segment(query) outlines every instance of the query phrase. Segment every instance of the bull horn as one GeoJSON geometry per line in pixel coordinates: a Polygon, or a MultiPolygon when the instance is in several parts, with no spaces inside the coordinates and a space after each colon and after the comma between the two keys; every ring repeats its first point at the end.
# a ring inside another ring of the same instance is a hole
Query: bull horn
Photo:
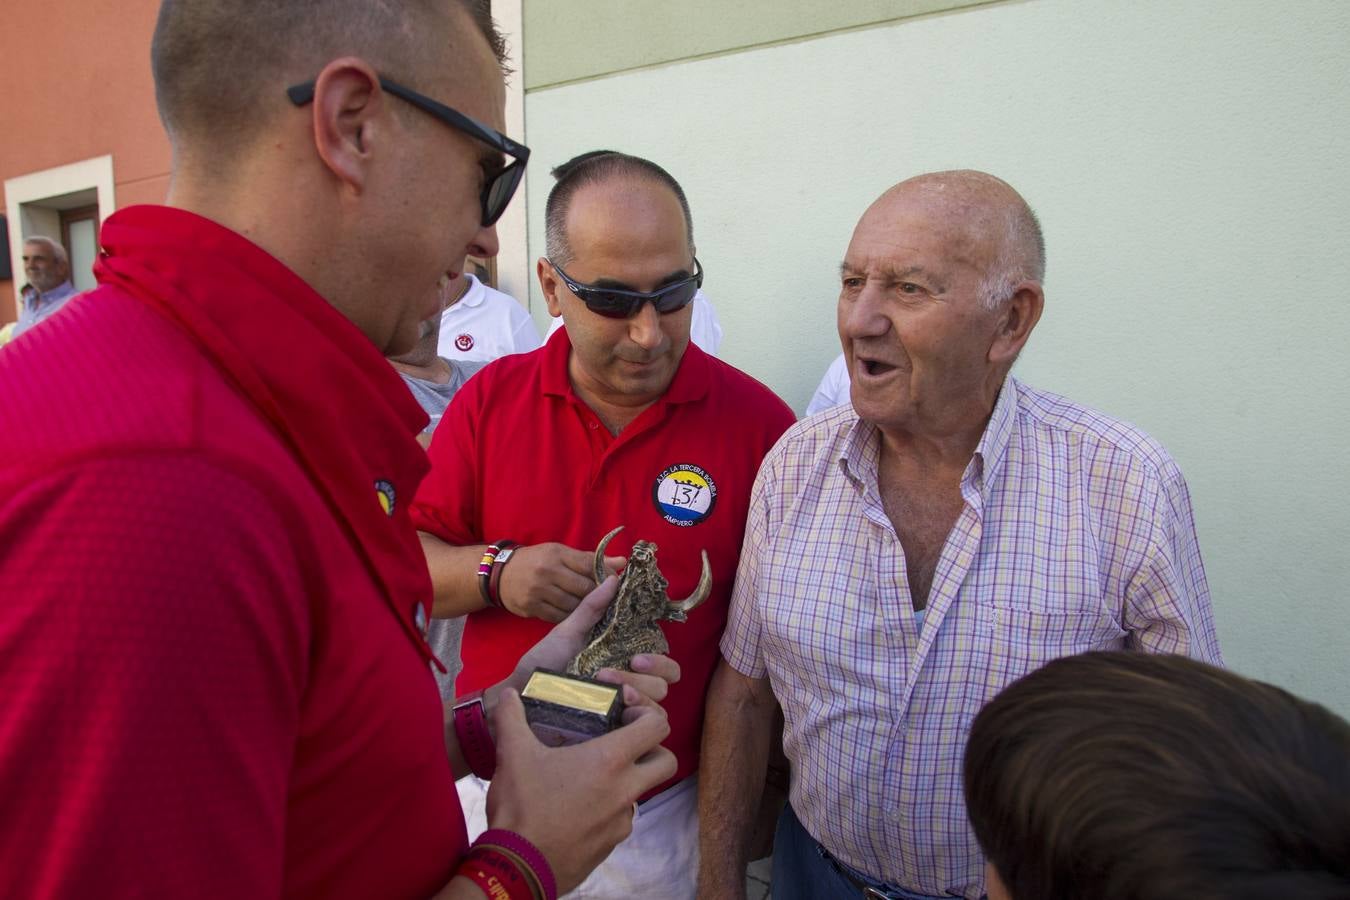
{"type": "Polygon", "coordinates": [[[614,529],[601,539],[595,551],[593,570],[593,576],[597,586],[605,580],[606,576],[603,563],[605,550],[611,539],[617,535],[625,527],[621,525],[614,529]]]}
{"type": "Polygon", "coordinates": [[[684,600],[674,605],[681,612],[688,613],[697,607],[708,598],[712,584],[712,575],[706,550],[702,550],[701,554],[702,560],[702,570],[700,579],[693,593],[684,600]]]}

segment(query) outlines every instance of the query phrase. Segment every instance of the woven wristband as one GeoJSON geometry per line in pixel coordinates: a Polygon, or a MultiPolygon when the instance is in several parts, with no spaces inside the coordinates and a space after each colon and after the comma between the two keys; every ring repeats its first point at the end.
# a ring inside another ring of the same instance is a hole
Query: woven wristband
{"type": "Polygon", "coordinates": [[[510,852],[518,857],[532,872],[537,879],[542,892],[542,900],[557,900],[557,890],[555,877],[547,860],[540,850],[525,838],[517,833],[503,829],[488,829],[479,838],[473,846],[488,845],[510,852]]]}
{"type": "Polygon", "coordinates": [[[457,868],[455,874],[469,879],[481,890],[489,900],[545,900],[537,895],[535,886],[526,872],[506,854],[492,848],[475,846],[457,868]]]}

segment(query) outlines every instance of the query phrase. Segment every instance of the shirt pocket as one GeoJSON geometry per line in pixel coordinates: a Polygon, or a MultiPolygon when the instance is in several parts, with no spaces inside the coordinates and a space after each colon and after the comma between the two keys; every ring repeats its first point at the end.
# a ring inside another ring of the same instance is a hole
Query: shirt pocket
{"type": "Polygon", "coordinates": [[[969,715],[973,717],[983,705],[1009,684],[1054,659],[1096,650],[1119,649],[1123,647],[1126,633],[1105,609],[1094,605],[1080,608],[1036,609],[1020,605],[991,603],[981,606],[977,617],[976,642],[970,667],[966,703],[969,715]]]}

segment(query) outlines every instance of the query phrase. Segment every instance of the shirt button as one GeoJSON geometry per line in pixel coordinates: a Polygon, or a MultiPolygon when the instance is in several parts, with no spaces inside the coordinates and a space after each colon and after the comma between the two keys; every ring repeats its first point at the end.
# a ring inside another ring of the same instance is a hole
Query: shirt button
{"type": "Polygon", "coordinates": [[[589,427],[592,431],[598,429],[598,423],[593,421],[589,423],[589,427]]]}
{"type": "Polygon", "coordinates": [[[414,622],[418,630],[425,638],[428,632],[428,619],[424,604],[419,603],[414,606],[414,622]]]}

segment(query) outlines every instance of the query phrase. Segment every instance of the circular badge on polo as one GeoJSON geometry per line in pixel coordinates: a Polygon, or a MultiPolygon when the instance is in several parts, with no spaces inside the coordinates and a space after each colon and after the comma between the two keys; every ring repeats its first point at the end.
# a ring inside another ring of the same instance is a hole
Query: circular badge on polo
{"type": "Polygon", "coordinates": [[[378,500],[383,510],[387,515],[392,516],[394,512],[396,497],[395,489],[391,482],[383,479],[375,480],[375,488],[378,500]]]}
{"type": "Polygon", "coordinates": [[[474,347],[475,343],[473,336],[467,333],[462,333],[456,337],[454,343],[456,348],[462,352],[466,352],[470,350],[474,347]]]}
{"type": "Polygon", "coordinates": [[[689,527],[701,523],[711,514],[717,495],[717,488],[713,479],[706,470],[694,464],[677,464],[667,468],[657,477],[653,490],[653,498],[658,510],[666,521],[679,527],[689,527]]]}

